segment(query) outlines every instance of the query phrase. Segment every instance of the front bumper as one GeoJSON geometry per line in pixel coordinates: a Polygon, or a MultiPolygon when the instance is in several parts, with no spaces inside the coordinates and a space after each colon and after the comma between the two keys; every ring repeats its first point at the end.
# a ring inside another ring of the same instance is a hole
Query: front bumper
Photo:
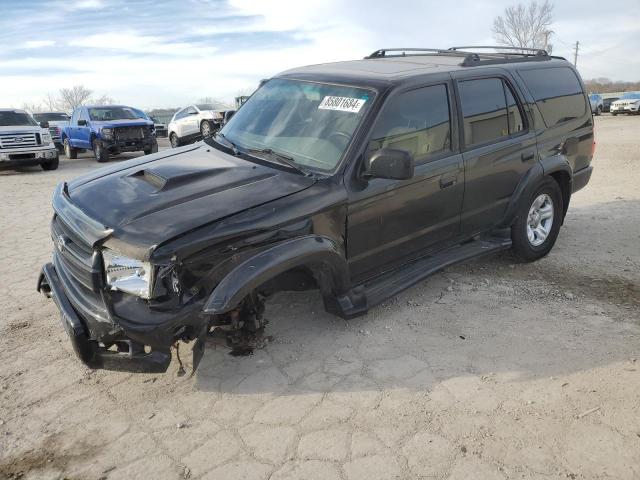
{"type": "Polygon", "coordinates": [[[101,141],[103,148],[108,149],[110,153],[129,152],[151,150],[155,147],[157,148],[157,139],[153,136],[140,138],[123,140],[119,139],[102,139],[101,141]]]}
{"type": "Polygon", "coordinates": [[[618,107],[617,108],[611,107],[609,108],[610,113],[636,113],[640,112],[640,105],[628,105],[630,106],[618,107]]]}
{"type": "Polygon", "coordinates": [[[10,168],[24,166],[32,166],[53,161],[58,157],[58,152],[56,148],[40,148],[36,149],[25,149],[6,151],[0,150],[0,168],[10,168]]]}
{"type": "MultiPolygon", "coordinates": [[[[100,337],[92,339],[101,328],[95,324],[106,323],[102,320],[87,313],[86,304],[81,308],[82,301],[72,289],[65,289],[64,283],[52,263],[48,263],[43,266],[38,279],[37,290],[52,298],[60,311],[63,326],[69,337],[76,355],[90,368],[132,372],[159,373],[165,372],[170,364],[171,358],[170,348],[154,348],[150,351],[145,350],[145,344],[127,336],[125,332],[115,325],[100,337]]],[[[103,325],[102,330],[106,332],[103,325]]]]}

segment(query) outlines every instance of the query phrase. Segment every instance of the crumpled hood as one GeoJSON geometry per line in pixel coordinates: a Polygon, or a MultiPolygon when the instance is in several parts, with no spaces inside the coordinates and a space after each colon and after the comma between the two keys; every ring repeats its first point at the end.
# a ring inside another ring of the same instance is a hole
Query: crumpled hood
{"type": "Polygon", "coordinates": [[[149,251],[153,247],[187,232],[245,210],[306,189],[315,183],[315,178],[284,171],[280,169],[262,165],[226,154],[204,143],[171,150],[121,163],[92,173],[69,183],[69,197],[73,203],[91,217],[114,231],[112,236],[120,243],[128,244],[132,249],[149,251]]]}

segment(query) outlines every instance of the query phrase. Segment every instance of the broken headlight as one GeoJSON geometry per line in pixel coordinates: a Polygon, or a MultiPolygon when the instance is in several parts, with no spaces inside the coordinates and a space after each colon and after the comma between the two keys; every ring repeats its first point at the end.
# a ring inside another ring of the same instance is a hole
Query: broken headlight
{"type": "Polygon", "coordinates": [[[102,252],[106,282],[110,286],[112,290],[117,290],[133,294],[145,299],[150,299],[151,266],[148,262],[144,262],[130,258],[108,249],[104,249],[102,252]]]}

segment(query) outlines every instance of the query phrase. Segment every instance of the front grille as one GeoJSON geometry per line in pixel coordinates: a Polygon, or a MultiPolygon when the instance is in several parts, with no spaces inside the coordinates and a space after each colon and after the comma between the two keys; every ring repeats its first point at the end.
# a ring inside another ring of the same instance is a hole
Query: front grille
{"type": "Polygon", "coordinates": [[[40,143],[40,135],[36,133],[21,133],[0,133],[0,148],[28,148],[38,146],[40,143]]]}
{"type": "Polygon", "coordinates": [[[99,255],[94,251],[92,247],[83,241],[79,236],[74,233],[72,229],[62,222],[58,216],[55,216],[52,222],[52,235],[57,255],[60,261],[60,265],[70,277],[86,288],[93,291],[98,291],[101,283],[101,270],[99,260],[99,255]]]}
{"type": "Polygon", "coordinates": [[[145,130],[148,130],[144,127],[119,127],[115,129],[115,135],[116,139],[122,141],[133,140],[137,140],[141,139],[145,137],[145,130]]]}

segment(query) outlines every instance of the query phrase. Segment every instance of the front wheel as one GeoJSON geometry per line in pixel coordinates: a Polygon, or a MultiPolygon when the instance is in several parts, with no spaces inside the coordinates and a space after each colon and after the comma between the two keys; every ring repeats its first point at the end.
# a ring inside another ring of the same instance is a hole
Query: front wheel
{"type": "Polygon", "coordinates": [[[174,148],[176,148],[180,146],[180,142],[178,137],[175,133],[171,133],[170,138],[171,147],[174,148]]]}
{"type": "Polygon", "coordinates": [[[522,261],[531,262],[543,257],[549,253],[556,241],[559,231],[563,213],[563,200],[559,185],[553,178],[546,178],[538,187],[520,206],[516,222],[511,226],[512,248],[515,255],[522,261]]]}
{"type": "Polygon", "coordinates": [[[78,151],[70,145],[68,137],[64,139],[63,147],[65,152],[65,156],[69,159],[76,159],[78,151]]]}
{"type": "Polygon", "coordinates": [[[59,164],[59,157],[56,157],[55,159],[45,163],[41,163],[41,168],[46,171],[56,170],[58,168],[59,164]]]}
{"type": "Polygon", "coordinates": [[[107,149],[103,148],[102,144],[99,140],[94,138],[92,142],[93,152],[94,152],[94,156],[97,162],[101,163],[109,161],[109,153],[107,149]]]}
{"type": "Polygon", "coordinates": [[[213,132],[213,128],[211,122],[204,120],[201,124],[200,128],[200,132],[203,138],[207,138],[211,136],[213,132]]]}
{"type": "Polygon", "coordinates": [[[602,114],[602,107],[600,106],[598,106],[596,110],[596,115],[599,116],[602,114]]]}

